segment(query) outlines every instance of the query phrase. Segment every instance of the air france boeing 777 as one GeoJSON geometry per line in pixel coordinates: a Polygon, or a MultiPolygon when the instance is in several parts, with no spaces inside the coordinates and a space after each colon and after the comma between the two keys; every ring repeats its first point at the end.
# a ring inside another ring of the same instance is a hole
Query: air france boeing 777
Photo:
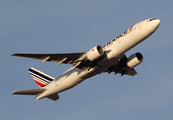
{"type": "Polygon", "coordinates": [[[46,97],[52,100],[56,101],[59,97],[58,93],[62,92],[75,86],[86,79],[101,73],[106,72],[110,73],[113,72],[116,74],[119,73],[122,75],[128,75],[133,76],[137,74],[134,67],[140,64],[143,60],[142,54],[138,52],[133,54],[129,57],[126,57],[125,53],[132,48],[150,36],[157,29],[160,24],[160,20],[155,18],[151,18],[140,22],[131,27],[127,30],[103,46],[98,45],[86,52],[78,53],[53,54],[29,54],[15,53],[11,55],[14,56],[23,57],[36,59],[42,61],[42,63],[48,61],[53,62],[57,62],[59,66],[61,63],[74,65],[68,70],[60,75],[59,77],[55,78],[48,75],[32,67],[28,70],[31,75],[40,88],[41,89],[35,89],[16,91],[12,94],[31,95],[36,95],[36,100],[38,100],[46,97]]]}

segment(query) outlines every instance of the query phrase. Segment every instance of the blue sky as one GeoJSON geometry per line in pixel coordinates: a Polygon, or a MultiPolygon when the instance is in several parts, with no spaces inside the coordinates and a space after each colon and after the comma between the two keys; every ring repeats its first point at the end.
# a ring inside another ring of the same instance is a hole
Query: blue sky
{"type": "Polygon", "coordinates": [[[148,119],[167,120],[172,120],[173,116],[173,80],[172,67],[173,69],[172,58],[173,45],[172,36],[173,18],[172,13],[173,9],[172,5],[173,1],[169,0],[147,0],[143,1],[135,0],[89,0],[85,1],[81,0],[51,1],[42,0],[34,1],[35,0],[25,1],[18,0],[14,1],[11,0],[7,1],[0,1],[0,13],[1,17],[0,28],[0,43],[1,59],[0,65],[1,77],[0,92],[1,96],[0,101],[0,118],[4,120],[11,120],[18,119],[33,120],[40,119],[45,120],[50,119],[71,120],[69,119],[80,120],[103,120],[107,119],[111,120],[115,119],[122,120],[144,120],[148,119]],[[20,58],[9,56],[13,53],[57,53],[82,52],[87,51],[97,45],[103,45],[136,23],[149,18],[157,18],[161,20],[161,24],[157,31],[149,38],[134,48],[127,52],[127,57],[136,52],[141,52],[144,57],[144,62],[135,68],[139,74],[133,77],[129,76],[123,76],[103,73],[92,78],[86,80],[76,87],[72,89],[59,94],[60,99],[55,102],[45,98],[36,102],[34,96],[26,96],[10,95],[13,91],[18,90],[39,88],[27,71],[30,67],[34,67],[54,77],[57,77],[72,65],[59,65],[52,63],[46,62],[42,64],[40,61],[30,59],[20,58]]]}

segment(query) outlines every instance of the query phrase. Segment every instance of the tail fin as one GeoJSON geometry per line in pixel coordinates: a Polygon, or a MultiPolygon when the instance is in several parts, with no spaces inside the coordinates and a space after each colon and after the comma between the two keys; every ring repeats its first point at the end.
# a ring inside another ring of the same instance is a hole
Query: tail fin
{"type": "Polygon", "coordinates": [[[49,83],[55,79],[55,78],[48,75],[32,67],[28,70],[28,71],[31,75],[35,81],[38,85],[40,87],[44,87],[49,84],[49,83]]]}

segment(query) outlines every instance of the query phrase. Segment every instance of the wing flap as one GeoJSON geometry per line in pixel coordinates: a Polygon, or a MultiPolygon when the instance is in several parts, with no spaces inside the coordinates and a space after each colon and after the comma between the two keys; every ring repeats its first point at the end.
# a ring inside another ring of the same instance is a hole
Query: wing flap
{"type": "Polygon", "coordinates": [[[128,75],[133,76],[137,74],[137,73],[134,68],[124,67],[125,68],[121,68],[123,69],[117,73],[120,73],[122,75],[128,75]]]}
{"type": "Polygon", "coordinates": [[[27,95],[37,95],[47,90],[45,89],[31,89],[29,90],[25,90],[15,91],[11,94],[27,95]]]}

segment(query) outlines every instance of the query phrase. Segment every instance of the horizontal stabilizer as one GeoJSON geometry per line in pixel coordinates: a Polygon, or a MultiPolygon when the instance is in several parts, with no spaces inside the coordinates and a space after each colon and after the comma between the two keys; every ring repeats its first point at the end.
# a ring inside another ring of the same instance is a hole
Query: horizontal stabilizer
{"type": "Polygon", "coordinates": [[[59,99],[59,95],[56,93],[54,94],[53,94],[49,96],[46,97],[48,98],[55,101],[59,99]]]}
{"type": "Polygon", "coordinates": [[[37,95],[47,90],[45,89],[32,89],[28,90],[15,91],[11,94],[27,95],[37,95]]]}

